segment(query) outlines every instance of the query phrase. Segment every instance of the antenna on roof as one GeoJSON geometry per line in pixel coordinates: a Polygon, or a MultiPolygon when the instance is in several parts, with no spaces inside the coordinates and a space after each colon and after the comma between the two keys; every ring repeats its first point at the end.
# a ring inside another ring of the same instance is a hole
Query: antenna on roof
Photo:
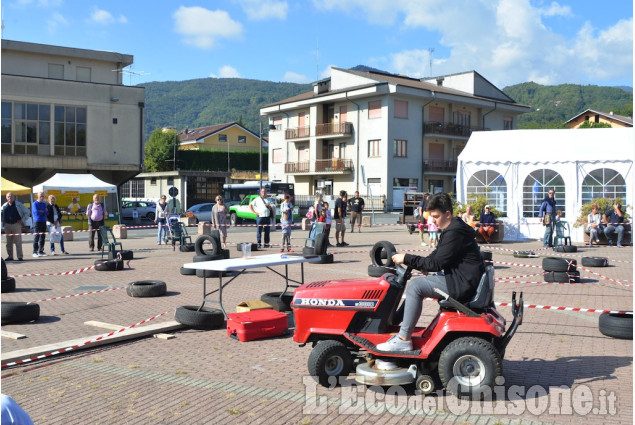
{"type": "Polygon", "coordinates": [[[133,85],[131,83],[132,76],[140,76],[151,75],[151,74],[144,71],[134,71],[127,69],[121,68],[117,68],[119,69],[114,69],[111,71],[120,73],[121,74],[125,73],[129,75],[129,85],[133,85]]]}
{"type": "Polygon", "coordinates": [[[319,75],[319,37],[317,37],[316,42],[316,81],[318,81],[320,80],[319,75]]]}
{"type": "Polygon", "coordinates": [[[430,78],[431,77],[433,76],[432,71],[432,66],[433,58],[434,48],[428,48],[429,58],[430,78]]]}

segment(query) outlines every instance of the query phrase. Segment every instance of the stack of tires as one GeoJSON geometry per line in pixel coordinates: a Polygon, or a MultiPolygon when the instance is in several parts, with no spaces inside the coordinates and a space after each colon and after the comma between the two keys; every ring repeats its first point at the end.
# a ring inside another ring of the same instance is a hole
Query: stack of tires
{"type": "MultiPolygon", "coordinates": [[[[39,304],[20,302],[1,301],[1,324],[4,325],[14,323],[18,323],[34,321],[38,319],[40,315],[40,308],[39,304]]],[[[15,278],[9,277],[7,267],[3,258],[1,264],[1,293],[8,293],[16,290],[15,278]]]]}
{"type": "Polygon", "coordinates": [[[2,293],[7,293],[15,291],[16,286],[15,282],[15,278],[9,277],[6,264],[4,258],[1,261],[1,284],[0,288],[2,293]]]}
{"type": "MultiPolygon", "coordinates": [[[[210,235],[202,235],[197,238],[194,244],[195,255],[193,257],[193,262],[201,262],[212,261],[230,258],[230,253],[228,249],[223,249],[221,244],[220,233],[218,230],[213,230],[210,235]],[[211,243],[211,247],[207,245],[211,243]]],[[[221,272],[210,270],[198,270],[181,267],[180,273],[183,275],[195,275],[199,277],[218,277],[221,272]]]]}
{"type": "Polygon", "coordinates": [[[396,253],[396,249],[392,243],[388,241],[379,241],[373,246],[369,252],[372,264],[368,266],[368,275],[372,277],[380,277],[387,273],[395,274],[395,264],[391,257],[396,253]]]}
{"type": "Polygon", "coordinates": [[[580,283],[580,275],[577,269],[577,262],[575,259],[571,259],[555,257],[548,257],[543,259],[542,264],[543,270],[545,271],[544,278],[544,282],[573,283],[580,283]]]}
{"type": "Polygon", "coordinates": [[[322,264],[328,264],[333,263],[333,254],[327,254],[328,244],[327,234],[323,233],[316,236],[314,246],[312,247],[304,246],[302,252],[303,256],[312,256],[316,255],[321,258],[315,263],[322,264]]]}

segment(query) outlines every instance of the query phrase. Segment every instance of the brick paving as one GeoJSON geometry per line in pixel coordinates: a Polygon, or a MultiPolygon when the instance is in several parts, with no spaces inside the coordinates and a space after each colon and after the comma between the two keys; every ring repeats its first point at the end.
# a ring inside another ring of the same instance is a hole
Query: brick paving
{"type": "MultiPolygon", "coordinates": [[[[326,389],[318,386],[306,374],[310,347],[298,347],[289,336],[245,343],[228,338],[225,330],[201,331],[185,329],[174,332],[176,339],[160,340],[149,337],[89,349],[2,370],[2,392],[13,397],[39,424],[218,424],[354,424],[437,423],[470,424],[628,424],[633,423],[632,341],[609,338],[598,332],[598,313],[526,309],[524,322],[508,347],[503,365],[507,398],[499,403],[462,403],[452,396],[420,397],[410,389],[392,394],[364,387],[326,389]],[[614,394],[616,411],[585,414],[584,407],[598,408],[614,394]],[[554,396],[561,385],[572,389],[572,395],[560,404],[554,396]],[[518,397],[509,397],[510,388],[520,392],[518,397]]],[[[130,269],[117,272],[90,271],[76,275],[16,278],[17,292],[2,295],[2,301],[33,301],[76,293],[79,286],[121,287],[134,280],[157,279],[168,283],[168,296],[156,298],[130,298],[124,289],[40,303],[42,317],[36,323],[3,325],[2,330],[26,334],[26,340],[2,339],[2,353],[78,338],[87,338],[109,331],[84,325],[84,321],[93,320],[127,326],[169,310],[168,314],[151,323],[172,321],[176,306],[200,304],[202,293],[202,278],[179,275],[180,265],[191,261],[193,253],[173,252],[170,246],[155,246],[155,237],[147,232],[129,231],[123,247],[136,251],[130,269]]],[[[542,250],[540,241],[492,244],[493,261],[541,266],[542,258],[513,258],[512,250],[533,250],[540,255],[556,255],[579,260],[585,255],[610,257],[611,267],[589,269],[624,285],[581,270],[581,284],[497,283],[495,301],[510,302],[512,291],[524,291],[525,304],[624,310],[633,310],[633,248],[581,247],[578,253],[556,254],[542,250]]],[[[391,240],[399,250],[417,250],[425,254],[416,234],[411,236],[401,228],[386,226],[347,235],[348,248],[333,248],[336,263],[329,265],[305,264],[305,281],[365,277],[369,262],[368,250],[379,240],[391,240]]],[[[65,245],[73,255],[41,258],[8,264],[9,274],[64,272],[92,265],[98,254],[87,252],[87,241],[81,237],[65,245]]],[[[270,271],[257,269],[241,275],[224,290],[224,304],[229,312],[240,301],[259,299],[262,293],[282,290],[282,280],[270,271]]],[[[542,269],[495,263],[497,278],[539,274],[509,280],[540,283],[542,269]]],[[[227,241],[240,242],[254,240],[252,231],[232,230],[227,241]]],[[[420,325],[426,325],[436,313],[436,305],[426,300],[420,325]]],[[[292,242],[301,245],[307,232],[295,230],[292,242]]],[[[293,278],[300,278],[299,266],[288,266],[293,278]]],[[[511,308],[500,307],[499,312],[511,319],[511,308]]],[[[272,242],[278,242],[279,232],[272,233],[272,242]]],[[[230,246],[232,258],[240,254],[230,246]]],[[[24,243],[25,252],[30,252],[29,243],[24,243]]],[[[352,374],[346,382],[355,383],[352,374]]]]}

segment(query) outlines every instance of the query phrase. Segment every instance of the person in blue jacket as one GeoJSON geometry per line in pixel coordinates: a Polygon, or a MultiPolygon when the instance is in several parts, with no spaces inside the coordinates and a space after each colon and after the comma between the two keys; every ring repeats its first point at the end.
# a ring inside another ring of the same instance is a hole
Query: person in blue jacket
{"type": "Polygon", "coordinates": [[[34,227],[33,257],[43,257],[47,256],[44,252],[45,238],[47,230],[47,219],[48,211],[47,204],[45,201],[44,192],[39,192],[37,200],[32,203],[32,212],[34,227]]]}
{"type": "Polygon", "coordinates": [[[543,238],[543,248],[553,247],[553,231],[555,224],[556,207],[555,194],[555,189],[550,189],[547,196],[544,198],[539,210],[539,217],[542,217],[543,226],[545,226],[545,230],[543,238]]]}

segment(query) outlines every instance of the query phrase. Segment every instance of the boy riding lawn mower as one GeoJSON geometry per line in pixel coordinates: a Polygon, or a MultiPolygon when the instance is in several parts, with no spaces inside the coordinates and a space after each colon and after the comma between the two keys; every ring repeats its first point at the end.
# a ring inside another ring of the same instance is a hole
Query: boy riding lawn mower
{"type": "Polygon", "coordinates": [[[425,395],[432,393],[439,384],[458,397],[480,398],[485,394],[491,394],[497,376],[502,375],[502,361],[507,345],[522,322],[523,314],[523,300],[521,292],[517,304],[515,291],[512,297],[513,322],[505,332],[506,321],[497,311],[493,302],[494,280],[494,267],[488,266],[471,301],[464,304],[437,290],[444,299],[439,301],[440,310],[427,328],[416,327],[412,336],[413,349],[409,351],[378,351],[376,345],[384,342],[398,330],[401,319],[398,309],[407,282],[411,275],[411,268],[399,266],[396,274],[387,273],[377,279],[371,278],[312,282],[303,285],[296,290],[292,303],[296,326],[293,340],[302,346],[312,342],[313,348],[308,360],[309,371],[324,387],[337,382],[337,378],[348,376],[356,359],[358,363],[354,379],[361,384],[385,386],[415,384],[415,388],[425,395]]]}

